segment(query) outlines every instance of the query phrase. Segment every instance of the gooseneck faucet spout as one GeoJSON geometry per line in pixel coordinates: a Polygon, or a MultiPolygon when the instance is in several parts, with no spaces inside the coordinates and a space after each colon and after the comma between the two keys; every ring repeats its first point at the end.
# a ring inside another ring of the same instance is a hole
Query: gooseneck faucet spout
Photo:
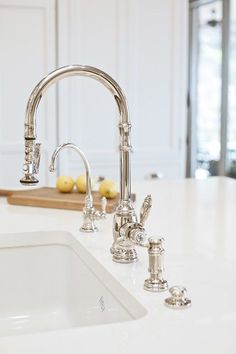
{"type": "Polygon", "coordinates": [[[122,204],[130,205],[131,190],[130,165],[130,152],[131,148],[130,139],[130,131],[131,125],[129,119],[128,109],[125,96],[117,82],[104,72],[99,69],[90,66],[72,65],[60,68],[52,72],[39,82],[30,95],[27,105],[25,121],[25,142],[27,154],[24,169],[25,176],[20,181],[24,184],[36,184],[38,181],[35,175],[38,171],[37,161],[34,161],[34,156],[38,151],[39,145],[34,144],[36,137],[36,116],[37,108],[43,95],[50,86],[62,79],[71,76],[86,76],[95,79],[104,85],[112,94],[118,107],[119,114],[120,150],[120,161],[122,173],[122,177],[120,180],[120,188],[122,204]]]}
{"type": "Polygon", "coordinates": [[[114,218],[113,234],[114,242],[111,250],[113,255],[113,260],[123,263],[129,263],[137,260],[137,255],[133,245],[131,247],[130,243],[122,242],[117,245],[116,241],[119,237],[121,241],[120,234],[121,225],[129,223],[129,233],[132,224],[137,225],[137,218],[132,205],[131,198],[130,151],[131,151],[130,134],[131,127],[126,99],[120,87],[115,80],[106,73],[94,67],[79,65],[71,65],[57,69],[49,74],[39,82],[32,92],[29,98],[26,111],[25,126],[25,161],[23,169],[24,173],[21,183],[28,185],[37,183],[38,181],[35,175],[38,173],[40,156],[40,144],[35,144],[36,136],[36,116],[37,108],[43,95],[51,85],[66,77],[75,76],[84,76],[92,78],[98,81],[106,87],[112,94],[118,107],[119,115],[119,125],[118,123],[120,141],[119,145],[120,155],[120,200],[114,218]]]}

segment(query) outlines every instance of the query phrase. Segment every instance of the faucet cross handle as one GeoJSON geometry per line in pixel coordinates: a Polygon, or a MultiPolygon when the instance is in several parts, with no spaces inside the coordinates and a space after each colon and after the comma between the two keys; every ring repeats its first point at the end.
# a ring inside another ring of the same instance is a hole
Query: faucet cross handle
{"type": "Polygon", "coordinates": [[[152,205],[152,198],[150,194],[146,196],[141,207],[140,214],[140,223],[143,227],[145,223],[150,213],[150,212],[152,205]]]}
{"type": "Polygon", "coordinates": [[[188,297],[187,299],[187,291],[185,287],[176,285],[170,288],[169,291],[171,295],[171,297],[169,297],[166,299],[165,300],[165,305],[170,308],[175,309],[185,309],[191,306],[191,301],[188,297]]]}

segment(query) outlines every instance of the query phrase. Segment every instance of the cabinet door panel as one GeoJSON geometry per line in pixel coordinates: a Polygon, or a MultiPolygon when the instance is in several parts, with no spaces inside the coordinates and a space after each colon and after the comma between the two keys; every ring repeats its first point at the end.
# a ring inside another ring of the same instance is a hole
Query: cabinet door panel
{"type": "MultiPolygon", "coordinates": [[[[41,0],[32,1],[22,0],[0,0],[0,47],[1,51],[0,62],[0,160],[1,164],[0,181],[1,187],[15,187],[19,186],[18,180],[21,176],[24,154],[23,155],[24,145],[24,119],[27,100],[32,90],[39,80],[49,72],[55,68],[55,4],[54,0],[45,1],[41,0]]],[[[55,95],[54,88],[43,98],[39,108],[38,117],[38,139],[43,143],[42,150],[42,163],[40,175],[43,184],[48,183],[49,179],[46,164],[49,149],[55,146],[56,140],[55,95]]]]}
{"type": "MultiPolygon", "coordinates": [[[[185,173],[185,127],[186,123],[187,27],[188,0],[150,0],[146,2],[139,0],[59,0],[59,65],[70,63],[87,64],[101,68],[115,78],[123,89],[128,100],[132,125],[132,140],[134,152],[132,159],[132,173],[134,178],[141,179],[151,172],[161,172],[167,178],[183,177],[185,173]]],[[[95,174],[118,178],[118,147],[117,111],[112,98],[101,85],[88,79],[74,78],[60,85],[59,96],[59,131],[60,141],[71,140],[79,144],[89,158],[95,174]]],[[[82,166],[75,154],[69,152],[61,162],[61,171],[77,175],[82,166]]]]}

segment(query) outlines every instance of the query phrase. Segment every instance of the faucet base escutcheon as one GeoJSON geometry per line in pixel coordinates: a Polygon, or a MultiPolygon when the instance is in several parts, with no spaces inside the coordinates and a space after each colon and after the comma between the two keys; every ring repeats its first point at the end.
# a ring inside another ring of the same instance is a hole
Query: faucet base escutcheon
{"type": "Polygon", "coordinates": [[[138,258],[137,253],[135,248],[127,249],[125,249],[120,247],[118,248],[114,248],[111,250],[112,254],[113,255],[112,260],[117,263],[134,263],[138,261],[138,258]]]}
{"type": "Polygon", "coordinates": [[[144,283],[144,289],[148,291],[155,292],[160,292],[168,290],[168,282],[165,280],[160,280],[146,279],[144,283]]]}

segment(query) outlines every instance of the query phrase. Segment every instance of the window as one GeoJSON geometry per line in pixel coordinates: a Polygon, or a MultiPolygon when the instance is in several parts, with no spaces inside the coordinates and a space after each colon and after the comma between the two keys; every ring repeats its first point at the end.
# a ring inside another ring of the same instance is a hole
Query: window
{"type": "Polygon", "coordinates": [[[207,0],[190,1],[190,77],[189,94],[190,94],[188,139],[189,143],[188,150],[188,154],[187,175],[199,178],[206,178],[210,176],[223,175],[228,175],[232,177],[236,177],[236,105],[235,101],[236,93],[236,0],[215,0],[213,1],[207,0]]]}

